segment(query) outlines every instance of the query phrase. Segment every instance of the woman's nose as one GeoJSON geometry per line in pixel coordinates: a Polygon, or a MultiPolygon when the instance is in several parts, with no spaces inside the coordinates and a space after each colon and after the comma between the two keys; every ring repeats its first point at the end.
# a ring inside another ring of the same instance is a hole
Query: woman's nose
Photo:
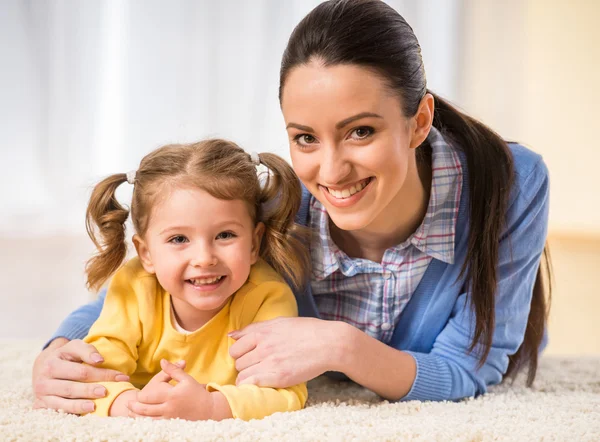
{"type": "Polygon", "coordinates": [[[337,149],[333,146],[326,146],[322,151],[321,162],[319,170],[320,178],[321,183],[332,185],[342,182],[349,174],[351,169],[351,165],[347,160],[343,149],[337,149]]]}

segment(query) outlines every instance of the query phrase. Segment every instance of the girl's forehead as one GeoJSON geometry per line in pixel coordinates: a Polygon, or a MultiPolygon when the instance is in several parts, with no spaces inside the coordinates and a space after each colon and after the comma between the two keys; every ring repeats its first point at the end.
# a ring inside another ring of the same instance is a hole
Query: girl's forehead
{"type": "Polygon", "coordinates": [[[162,193],[155,199],[150,219],[149,230],[156,231],[178,224],[199,227],[207,227],[228,222],[230,220],[237,220],[243,223],[251,219],[247,204],[241,200],[228,200],[216,198],[203,189],[190,187],[176,187],[162,193]]]}

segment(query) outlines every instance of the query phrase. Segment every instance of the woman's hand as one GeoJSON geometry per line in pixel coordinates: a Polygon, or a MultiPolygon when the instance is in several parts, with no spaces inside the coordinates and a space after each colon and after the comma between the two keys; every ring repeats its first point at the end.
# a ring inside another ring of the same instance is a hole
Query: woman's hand
{"type": "Polygon", "coordinates": [[[251,324],[243,329],[230,333],[231,337],[237,341],[230,347],[230,354],[236,361],[236,368],[239,372],[236,385],[251,384],[263,387],[285,388],[306,382],[330,370],[342,371],[339,364],[345,342],[344,334],[348,325],[342,322],[296,317],[298,318],[280,318],[251,324]]]}
{"type": "Polygon", "coordinates": [[[42,408],[61,409],[69,413],[80,414],[88,413],[94,410],[94,402],[86,399],[95,399],[106,396],[106,390],[103,386],[89,382],[118,381],[127,381],[129,377],[117,371],[92,366],[103,362],[103,358],[97,351],[95,347],[80,340],[69,341],[64,338],[58,338],[40,353],[33,365],[32,382],[35,395],[34,408],[42,408]]]}

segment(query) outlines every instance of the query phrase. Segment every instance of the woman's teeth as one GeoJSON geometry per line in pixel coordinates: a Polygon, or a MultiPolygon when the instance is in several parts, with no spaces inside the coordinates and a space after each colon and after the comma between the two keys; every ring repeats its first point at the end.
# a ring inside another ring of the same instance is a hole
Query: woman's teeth
{"type": "Polygon", "coordinates": [[[370,181],[370,178],[361,181],[358,183],[348,188],[340,190],[336,190],[326,187],[327,191],[336,198],[341,199],[349,198],[350,197],[364,189],[370,181]]]}
{"type": "Polygon", "coordinates": [[[191,279],[187,280],[193,285],[197,286],[214,284],[220,281],[223,277],[224,276],[220,276],[211,278],[191,279]]]}

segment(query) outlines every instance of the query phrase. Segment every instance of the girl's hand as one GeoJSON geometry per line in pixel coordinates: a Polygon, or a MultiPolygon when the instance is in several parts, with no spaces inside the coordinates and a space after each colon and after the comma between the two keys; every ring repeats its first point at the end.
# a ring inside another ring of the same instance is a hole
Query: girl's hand
{"type": "Polygon", "coordinates": [[[251,324],[243,329],[230,333],[231,337],[237,341],[230,347],[230,354],[236,361],[236,368],[239,372],[236,385],[253,384],[262,387],[287,388],[310,380],[329,370],[342,371],[339,364],[345,343],[344,332],[347,324],[335,321],[328,321],[312,318],[280,318],[251,324]]]}
{"type": "Polygon", "coordinates": [[[176,365],[162,359],[161,364],[162,371],[155,375],[152,379],[137,395],[137,401],[131,401],[128,406],[130,417],[150,417],[154,419],[162,419],[179,418],[189,420],[206,420],[211,419],[218,420],[231,417],[231,411],[223,395],[217,392],[208,392],[205,385],[198,382],[192,377],[183,371],[184,360],[176,365]],[[175,386],[170,384],[171,379],[178,382],[175,386]]]}
{"type": "Polygon", "coordinates": [[[69,413],[82,414],[95,410],[93,401],[83,399],[94,399],[106,396],[106,390],[103,386],[89,382],[118,381],[127,381],[129,377],[117,371],[92,366],[103,362],[103,358],[97,351],[95,347],[80,340],[69,341],[64,338],[58,338],[40,353],[33,365],[32,378],[33,389],[36,398],[33,404],[34,408],[42,408],[61,409],[69,413]]]}

